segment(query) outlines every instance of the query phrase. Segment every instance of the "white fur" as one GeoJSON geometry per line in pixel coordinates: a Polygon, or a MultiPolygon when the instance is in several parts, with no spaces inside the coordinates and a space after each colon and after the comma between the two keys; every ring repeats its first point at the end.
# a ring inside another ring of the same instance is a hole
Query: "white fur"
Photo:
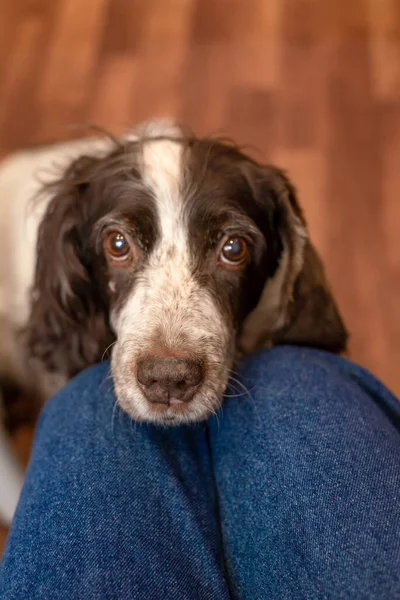
{"type": "Polygon", "coordinates": [[[157,202],[158,215],[162,231],[163,245],[178,244],[182,252],[186,252],[186,238],[184,234],[181,221],[182,215],[182,195],[181,191],[182,157],[182,145],[174,141],[166,140],[156,140],[143,143],[142,155],[142,174],[144,182],[151,190],[157,202]]]}

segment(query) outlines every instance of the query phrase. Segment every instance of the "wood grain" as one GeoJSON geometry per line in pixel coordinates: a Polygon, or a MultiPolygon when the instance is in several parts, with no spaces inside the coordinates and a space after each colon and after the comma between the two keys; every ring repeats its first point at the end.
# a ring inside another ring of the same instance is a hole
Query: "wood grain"
{"type": "Polygon", "coordinates": [[[201,134],[223,133],[249,148],[256,158],[272,161],[287,169],[296,182],[315,242],[323,256],[336,295],[351,333],[351,357],[369,369],[400,395],[400,64],[400,2],[394,0],[187,0],[0,0],[0,151],[2,155],[19,148],[82,135],[76,126],[95,123],[116,132],[139,120],[157,116],[176,116],[201,134]]]}

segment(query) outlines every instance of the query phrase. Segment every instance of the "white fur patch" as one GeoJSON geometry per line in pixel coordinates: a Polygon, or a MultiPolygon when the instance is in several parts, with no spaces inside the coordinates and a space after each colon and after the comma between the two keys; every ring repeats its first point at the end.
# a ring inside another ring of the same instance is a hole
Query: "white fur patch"
{"type": "Polygon", "coordinates": [[[182,145],[178,142],[167,140],[146,141],[143,145],[142,162],[143,178],[145,183],[152,191],[156,200],[163,241],[163,246],[167,243],[175,243],[179,241],[182,245],[184,235],[181,230],[177,241],[177,227],[181,221],[183,202],[181,195],[182,157],[182,145]]]}
{"type": "Polygon", "coordinates": [[[190,263],[189,244],[187,227],[183,221],[183,212],[184,202],[182,184],[183,162],[183,154],[182,145],[177,142],[168,140],[159,140],[152,142],[145,142],[143,149],[143,178],[145,182],[152,191],[156,202],[160,233],[160,239],[151,258],[151,266],[155,271],[154,275],[160,272],[160,268],[168,278],[170,284],[181,285],[190,278],[190,263]]]}

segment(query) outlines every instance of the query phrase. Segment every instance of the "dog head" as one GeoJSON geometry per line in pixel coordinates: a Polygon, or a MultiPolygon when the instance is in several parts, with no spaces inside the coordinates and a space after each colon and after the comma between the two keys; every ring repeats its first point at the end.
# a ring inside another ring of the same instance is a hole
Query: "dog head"
{"type": "Polygon", "coordinates": [[[112,346],[112,373],[119,405],[137,420],[176,424],[203,419],[220,406],[235,358],[263,347],[280,343],[306,344],[338,352],[345,348],[346,333],[324,277],[322,266],[308,239],[306,227],[293,187],[281,170],[254,162],[232,145],[186,135],[174,126],[150,130],[145,127],[138,135],[121,139],[100,156],[82,156],[72,162],[59,179],[46,188],[51,198],[38,232],[37,261],[30,320],[26,331],[30,355],[41,360],[47,369],[70,377],[87,366],[101,360],[108,346],[112,346]]]}

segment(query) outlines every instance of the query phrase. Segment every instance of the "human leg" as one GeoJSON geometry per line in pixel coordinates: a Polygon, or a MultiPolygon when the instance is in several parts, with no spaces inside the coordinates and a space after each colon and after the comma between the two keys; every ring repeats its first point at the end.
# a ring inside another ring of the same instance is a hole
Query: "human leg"
{"type": "Polygon", "coordinates": [[[217,512],[206,425],[165,429],[134,423],[115,406],[111,380],[107,378],[107,365],[99,365],[82,374],[57,394],[45,407],[38,426],[30,464],[21,497],[5,551],[0,580],[0,597],[8,599],[94,599],[135,598],[181,600],[227,598],[217,512]]]}
{"type": "Polygon", "coordinates": [[[222,417],[212,420],[210,440],[219,502],[225,558],[233,597],[252,600],[337,598],[400,598],[400,404],[383,386],[364,370],[338,357],[317,350],[281,347],[252,356],[242,368],[242,381],[251,393],[225,399],[222,417]]]}

